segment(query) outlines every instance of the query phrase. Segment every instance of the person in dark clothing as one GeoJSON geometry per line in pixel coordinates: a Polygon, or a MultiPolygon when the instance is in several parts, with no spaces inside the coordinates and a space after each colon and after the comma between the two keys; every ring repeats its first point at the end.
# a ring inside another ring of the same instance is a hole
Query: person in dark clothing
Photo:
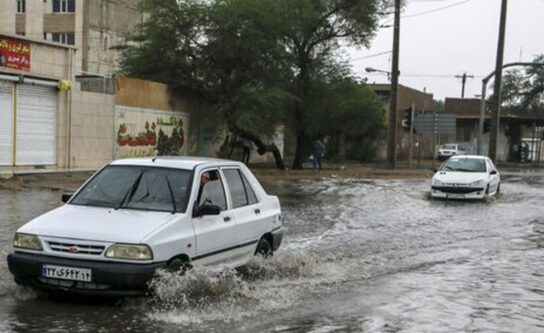
{"type": "Polygon", "coordinates": [[[252,143],[250,139],[244,138],[243,140],[242,147],[243,149],[242,162],[247,165],[249,162],[250,155],[252,148],[252,143]]]}
{"type": "Polygon", "coordinates": [[[322,168],[322,159],[325,153],[325,146],[323,142],[319,139],[317,139],[314,145],[311,156],[312,156],[313,168],[315,172],[317,170],[315,169],[321,170],[322,168]]]}

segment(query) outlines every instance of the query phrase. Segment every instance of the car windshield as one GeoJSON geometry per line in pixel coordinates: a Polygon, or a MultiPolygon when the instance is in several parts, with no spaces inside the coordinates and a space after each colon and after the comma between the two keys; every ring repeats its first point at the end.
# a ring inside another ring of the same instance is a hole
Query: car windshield
{"type": "Polygon", "coordinates": [[[193,173],[192,171],[166,168],[130,166],[114,166],[110,165],[102,170],[85,185],[70,202],[70,204],[121,209],[132,209],[158,211],[185,212],[187,207],[193,173]]]}
{"type": "Polygon", "coordinates": [[[453,144],[446,144],[442,146],[442,150],[443,149],[455,150],[456,148],[457,147],[453,144]]]}
{"type": "Polygon", "coordinates": [[[454,159],[450,158],[449,160],[444,163],[440,169],[440,171],[449,171],[472,172],[486,172],[485,159],[464,158],[460,158],[454,159]]]}

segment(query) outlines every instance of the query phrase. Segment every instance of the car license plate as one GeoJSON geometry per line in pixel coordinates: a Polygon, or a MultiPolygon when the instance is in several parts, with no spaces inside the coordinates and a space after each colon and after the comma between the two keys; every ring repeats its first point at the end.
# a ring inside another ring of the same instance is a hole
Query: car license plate
{"type": "Polygon", "coordinates": [[[446,194],[446,198],[457,199],[464,199],[465,197],[465,195],[464,194],[450,193],[448,194],[446,194]]]}
{"type": "Polygon", "coordinates": [[[91,269],[70,267],[44,264],[42,267],[42,275],[43,277],[60,279],[76,281],[91,282],[91,278],[92,274],[91,269]]]}

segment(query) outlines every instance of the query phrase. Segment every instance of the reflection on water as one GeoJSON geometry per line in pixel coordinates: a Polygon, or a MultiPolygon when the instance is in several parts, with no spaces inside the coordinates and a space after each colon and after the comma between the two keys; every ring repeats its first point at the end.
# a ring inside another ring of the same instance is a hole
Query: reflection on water
{"type": "MultiPolygon", "coordinates": [[[[351,180],[284,182],[264,184],[268,191],[279,196],[286,214],[287,233],[282,249],[270,260],[255,259],[243,270],[226,269],[220,272],[197,266],[184,276],[163,272],[154,280],[151,296],[110,303],[56,300],[17,286],[12,281],[4,259],[0,263],[0,332],[74,331],[85,332],[198,332],[221,331],[252,332],[364,332],[541,331],[544,326],[544,258],[543,254],[544,236],[543,177],[538,173],[521,173],[503,177],[502,194],[496,199],[472,203],[430,200],[428,196],[429,181],[355,181],[351,180]]],[[[14,231],[27,220],[60,204],[60,193],[53,191],[0,191],[0,250],[4,256],[9,252],[14,231]]]]}

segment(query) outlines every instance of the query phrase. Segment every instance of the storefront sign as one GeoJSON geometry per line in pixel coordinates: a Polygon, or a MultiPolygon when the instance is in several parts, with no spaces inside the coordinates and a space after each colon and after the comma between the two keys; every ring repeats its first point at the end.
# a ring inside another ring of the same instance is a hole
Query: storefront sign
{"type": "Polygon", "coordinates": [[[4,37],[0,37],[0,67],[5,67],[22,70],[30,70],[31,58],[30,49],[31,51],[31,46],[30,42],[23,41],[15,39],[4,37]]]}

